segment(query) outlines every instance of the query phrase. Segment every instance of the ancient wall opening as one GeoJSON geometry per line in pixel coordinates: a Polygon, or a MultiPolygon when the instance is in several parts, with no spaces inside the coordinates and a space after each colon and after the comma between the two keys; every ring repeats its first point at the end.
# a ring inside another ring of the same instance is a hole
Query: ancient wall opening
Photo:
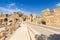
{"type": "Polygon", "coordinates": [[[23,14],[19,14],[19,17],[23,16],[23,14]]]}
{"type": "Polygon", "coordinates": [[[4,22],[7,22],[9,20],[6,18],[5,17],[4,22]]]}
{"type": "Polygon", "coordinates": [[[46,25],[46,21],[41,21],[42,24],[46,25]]]}
{"type": "Polygon", "coordinates": [[[8,14],[6,14],[6,17],[8,17],[8,14]]]}

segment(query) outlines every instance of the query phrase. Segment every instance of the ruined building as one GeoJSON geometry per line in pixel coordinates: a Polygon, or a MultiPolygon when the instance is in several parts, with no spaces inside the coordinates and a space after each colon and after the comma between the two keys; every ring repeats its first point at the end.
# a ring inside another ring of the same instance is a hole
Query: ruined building
{"type": "Polygon", "coordinates": [[[15,30],[19,28],[21,23],[25,21],[30,22],[37,24],[41,25],[39,24],[50,26],[55,26],[59,27],[60,25],[60,7],[56,7],[54,10],[46,9],[42,11],[40,17],[38,17],[37,18],[36,13],[32,13],[29,15],[25,15],[21,12],[15,12],[12,14],[4,14],[0,12],[0,40],[4,40],[8,37],[15,31],[17,31],[15,30]]]}
{"type": "Polygon", "coordinates": [[[60,5],[58,8],[57,6],[54,10],[46,9],[41,12],[40,20],[42,24],[50,26],[60,26],[60,5]]]}
{"type": "Polygon", "coordinates": [[[26,20],[26,15],[22,14],[24,13],[19,12],[15,12],[12,14],[6,14],[0,13],[0,40],[4,40],[8,37],[15,31],[17,31],[15,30],[19,28],[21,23],[26,20]]]}

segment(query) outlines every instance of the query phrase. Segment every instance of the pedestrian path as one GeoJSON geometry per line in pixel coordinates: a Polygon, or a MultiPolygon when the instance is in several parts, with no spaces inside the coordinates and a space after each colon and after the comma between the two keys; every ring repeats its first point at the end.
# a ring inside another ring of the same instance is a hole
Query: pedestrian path
{"type": "Polygon", "coordinates": [[[16,31],[9,40],[30,40],[28,32],[26,25],[21,24],[21,27],[18,29],[16,31]]]}

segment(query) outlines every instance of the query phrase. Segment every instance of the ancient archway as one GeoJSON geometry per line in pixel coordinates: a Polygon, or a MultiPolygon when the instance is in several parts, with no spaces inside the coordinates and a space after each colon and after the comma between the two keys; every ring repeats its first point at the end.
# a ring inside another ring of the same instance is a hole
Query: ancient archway
{"type": "Polygon", "coordinates": [[[46,21],[41,21],[42,24],[46,25],[46,21]]]}
{"type": "Polygon", "coordinates": [[[7,22],[9,20],[6,18],[5,17],[4,22],[7,22]]]}

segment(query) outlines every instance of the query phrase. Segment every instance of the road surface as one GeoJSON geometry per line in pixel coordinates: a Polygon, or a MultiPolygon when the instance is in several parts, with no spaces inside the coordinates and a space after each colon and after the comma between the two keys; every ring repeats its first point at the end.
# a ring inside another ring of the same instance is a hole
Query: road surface
{"type": "MultiPolygon", "coordinates": [[[[30,29],[36,34],[40,34],[38,35],[43,34],[47,36],[49,36],[51,34],[60,34],[60,30],[59,32],[60,29],[58,28],[54,29],[56,28],[54,28],[43,26],[38,26],[34,24],[27,22],[22,23],[20,26],[22,27],[19,27],[16,31],[11,37],[9,40],[31,40],[32,34],[31,30],[30,32],[28,32],[28,28],[30,28],[29,31],[30,29]],[[29,36],[29,34],[30,34],[30,35],[29,36]],[[30,38],[30,36],[31,36],[31,37],[30,38]]],[[[33,35],[33,37],[34,37],[34,36],[33,35]]]]}
{"type": "Polygon", "coordinates": [[[60,29],[56,28],[52,28],[47,26],[48,27],[44,26],[38,26],[34,24],[26,22],[26,24],[28,24],[31,28],[40,33],[43,34],[47,35],[52,34],[60,34],[60,29]]]}
{"type": "Polygon", "coordinates": [[[16,31],[9,40],[30,40],[29,34],[27,28],[25,24],[21,24],[20,26],[22,26],[16,30],[16,31]]]}

